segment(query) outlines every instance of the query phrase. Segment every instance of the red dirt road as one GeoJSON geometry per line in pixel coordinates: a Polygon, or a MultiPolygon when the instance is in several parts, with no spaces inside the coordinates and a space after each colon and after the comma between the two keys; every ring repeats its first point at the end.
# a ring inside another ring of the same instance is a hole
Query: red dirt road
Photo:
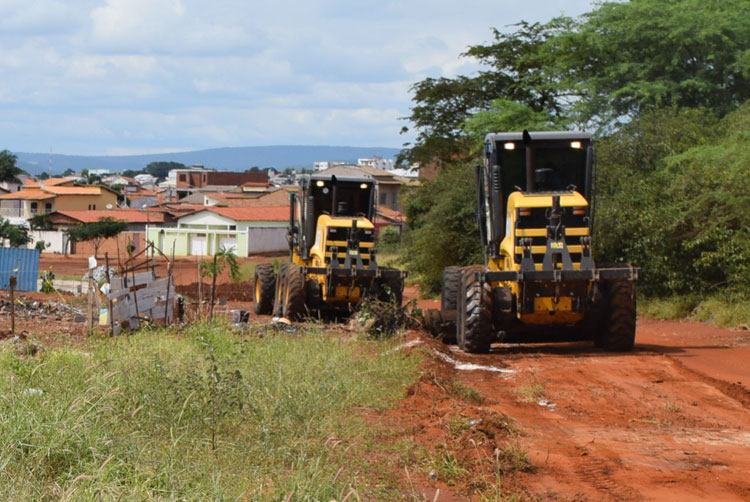
{"type": "MultiPolygon", "coordinates": [[[[750,369],[750,332],[726,330],[702,323],[641,321],[638,326],[635,350],[631,353],[605,353],[584,342],[553,344],[496,344],[489,355],[468,355],[451,346],[441,347],[426,339],[427,344],[458,362],[500,368],[509,372],[451,370],[455,378],[484,397],[484,403],[459,411],[463,414],[499,413],[509,415],[523,432],[518,442],[527,453],[534,471],[515,475],[512,489],[526,500],[593,501],[750,501],[750,369]]],[[[438,500],[477,500],[470,487],[459,482],[452,487],[443,486],[438,500]]],[[[440,418],[411,410],[420,427],[435,427],[440,418]]],[[[422,490],[427,501],[434,497],[436,485],[422,490]]]]}

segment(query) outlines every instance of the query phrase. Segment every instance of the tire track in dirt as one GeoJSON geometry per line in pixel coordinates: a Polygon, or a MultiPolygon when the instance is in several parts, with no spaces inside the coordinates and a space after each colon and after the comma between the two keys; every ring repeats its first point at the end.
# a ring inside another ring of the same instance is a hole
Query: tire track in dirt
{"type": "Polygon", "coordinates": [[[721,359],[732,357],[732,345],[725,354],[715,340],[698,343],[689,340],[691,346],[677,350],[683,357],[677,357],[649,347],[638,347],[632,353],[609,353],[598,350],[585,343],[534,345],[495,345],[491,354],[483,355],[466,354],[449,347],[444,348],[457,362],[470,367],[503,367],[514,372],[502,374],[485,371],[459,371],[459,379],[486,399],[484,407],[513,417],[524,431],[522,441],[537,470],[522,475],[529,500],[638,502],[648,500],[675,502],[711,500],[744,501],[750,492],[750,482],[743,473],[750,471],[750,460],[746,454],[749,441],[748,391],[742,385],[714,378],[692,368],[693,349],[721,350],[721,359]],[[537,401],[525,402],[518,391],[529,383],[546,384],[546,395],[537,401]]]}
{"type": "Polygon", "coordinates": [[[639,493],[627,487],[621,485],[612,478],[610,474],[615,468],[610,460],[598,457],[593,457],[585,454],[576,469],[576,473],[582,481],[590,485],[600,492],[607,495],[609,499],[617,501],[640,501],[644,499],[639,493]]]}
{"type": "Polygon", "coordinates": [[[683,362],[676,358],[658,351],[653,351],[669,359],[680,373],[687,378],[700,381],[714,387],[728,397],[735,400],[745,408],[750,410],[750,391],[741,385],[736,383],[729,382],[708,376],[701,372],[687,367],[683,362]]]}

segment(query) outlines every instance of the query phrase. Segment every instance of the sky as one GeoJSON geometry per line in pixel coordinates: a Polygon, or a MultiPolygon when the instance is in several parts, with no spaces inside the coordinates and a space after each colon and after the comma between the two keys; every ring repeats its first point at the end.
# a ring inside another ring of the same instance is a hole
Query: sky
{"type": "Polygon", "coordinates": [[[428,77],[452,77],[477,71],[476,63],[460,56],[469,46],[492,41],[491,27],[510,31],[519,20],[544,22],[558,15],[577,16],[592,9],[590,0],[451,0],[281,0],[260,2],[249,0],[0,0],[0,151],[92,155],[120,155],[188,151],[210,148],[269,145],[400,146],[414,137],[400,134],[411,106],[410,85],[428,77]]]}

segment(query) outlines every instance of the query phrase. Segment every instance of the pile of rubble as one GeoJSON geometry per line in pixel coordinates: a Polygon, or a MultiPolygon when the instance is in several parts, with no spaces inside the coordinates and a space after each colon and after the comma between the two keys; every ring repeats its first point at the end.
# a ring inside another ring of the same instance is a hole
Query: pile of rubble
{"type": "MultiPolygon", "coordinates": [[[[81,322],[85,321],[85,312],[62,301],[42,301],[23,296],[17,296],[15,299],[15,316],[19,319],[49,320],[81,322]]],[[[0,316],[10,316],[11,312],[11,301],[7,298],[0,298],[0,316]]]]}

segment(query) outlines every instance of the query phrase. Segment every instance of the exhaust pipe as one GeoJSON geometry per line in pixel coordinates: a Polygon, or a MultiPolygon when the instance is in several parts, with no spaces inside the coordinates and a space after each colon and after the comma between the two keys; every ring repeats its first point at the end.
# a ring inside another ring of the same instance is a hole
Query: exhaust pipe
{"type": "Polygon", "coordinates": [[[526,158],[526,192],[533,193],[531,192],[536,192],[535,179],[535,152],[532,143],[531,137],[528,131],[524,130],[522,135],[525,148],[526,158]]]}

